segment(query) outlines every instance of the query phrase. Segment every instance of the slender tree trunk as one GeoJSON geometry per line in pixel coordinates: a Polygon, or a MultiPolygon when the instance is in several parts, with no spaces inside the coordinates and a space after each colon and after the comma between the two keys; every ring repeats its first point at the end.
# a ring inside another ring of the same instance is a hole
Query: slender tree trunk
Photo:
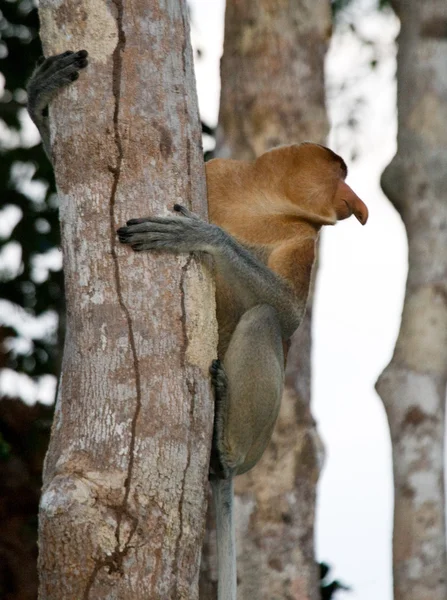
{"type": "MultiPolygon", "coordinates": [[[[252,159],[275,145],[300,142],[307,140],[324,143],[328,132],[324,88],[324,59],[330,34],[330,4],[322,0],[300,0],[296,2],[263,0],[243,2],[227,0],[226,8],[224,53],[221,66],[222,89],[218,133],[218,155],[240,159],[252,159]]],[[[244,600],[270,600],[274,598],[313,600],[319,598],[317,566],[314,555],[314,528],[316,487],[323,456],[323,450],[310,410],[311,299],[306,317],[294,338],[289,356],[286,378],[286,387],[276,428],[271,442],[259,464],[249,474],[235,478],[238,544],[238,597],[244,600]]],[[[211,555],[213,533],[208,531],[203,560],[200,597],[206,600],[213,597],[214,561],[211,555]]]]}
{"type": "Polygon", "coordinates": [[[447,600],[447,590],[444,475],[444,426],[447,371],[447,128],[447,82],[445,71],[447,60],[447,6],[444,0],[430,2],[409,1],[393,3],[401,19],[398,59],[398,152],[382,176],[383,189],[401,215],[408,233],[409,269],[401,326],[393,358],[378,380],[377,389],[383,400],[388,418],[392,440],[395,493],[393,557],[395,600],[447,600]]]}
{"type": "Polygon", "coordinates": [[[62,93],[51,109],[54,158],[60,205],[67,305],[67,329],[61,381],[51,441],[46,461],[40,513],[40,600],[196,599],[198,572],[206,506],[205,488],[207,480],[213,408],[207,366],[216,351],[213,286],[209,274],[195,257],[135,253],[117,242],[116,230],[127,218],[165,212],[178,200],[206,216],[203,164],[186,7],[182,1],[150,0],[81,1],[41,0],[42,36],[46,54],[86,48],[91,62],[78,81],[62,93]]]}

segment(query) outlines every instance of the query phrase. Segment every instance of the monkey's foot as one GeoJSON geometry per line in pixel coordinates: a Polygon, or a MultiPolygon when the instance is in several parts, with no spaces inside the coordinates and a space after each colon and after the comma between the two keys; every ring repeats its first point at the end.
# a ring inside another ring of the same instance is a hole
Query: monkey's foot
{"type": "Polygon", "coordinates": [[[46,59],[42,57],[28,85],[28,101],[30,113],[33,118],[37,112],[43,116],[47,116],[47,108],[49,103],[60,89],[78,79],[80,70],[85,68],[88,64],[87,57],[89,53],[85,50],[81,50],[77,52],[67,51],[61,54],[50,57],[46,59]]]}
{"type": "Polygon", "coordinates": [[[211,454],[210,471],[211,477],[226,478],[230,476],[231,470],[226,459],[226,454],[223,443],[223,430],[224,426],[223,419],[223,415],[228,397],[228,380],[223,366],[220,360],[213,360],[210,369],[211,379],[215,392],[215,413],[212,450],[211,454]]]}
{"type": "Polygon", "coordinates": [[[209,370],[210,370],[212,384],[215,390],[216,398],[216,402],[221,402],[219,401],[225,400],[227,393],[228,382],[226,374],[223,366],[220,360],[215,359],[217,360],[213,360],[209,370]]]}

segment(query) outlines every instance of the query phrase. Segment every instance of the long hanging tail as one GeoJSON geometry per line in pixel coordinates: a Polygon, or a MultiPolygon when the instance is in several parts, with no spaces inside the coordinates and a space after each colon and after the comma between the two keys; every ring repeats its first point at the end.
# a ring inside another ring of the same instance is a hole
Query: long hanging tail
{"type": "Polygon", "coordinates": [[[233,510],[233,476],[226,479],[212,478],[211,483],[215,507],[216,517],[217,544],[218,556],[218,600],[236,600],[236,591],[237,587],[235,533],[233,510]]]}

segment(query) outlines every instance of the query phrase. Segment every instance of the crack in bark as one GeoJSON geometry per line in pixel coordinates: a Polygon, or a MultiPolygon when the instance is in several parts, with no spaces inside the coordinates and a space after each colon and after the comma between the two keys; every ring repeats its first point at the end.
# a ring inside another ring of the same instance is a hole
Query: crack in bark
{"type": "Polygon", "coordinates": [[[141,379],[139,369],[133,325],[130,313],[123,299],[118,260],[116,249],[115,216],[115,207],[116,195],[120,177],[124,153],[119,128],[119,120],[122,66],[122,54],[125,48],[126,40],[123,25],[123,0],[113,0],[117,11],[118,42],[113,54],[113,93],[115,100],[115,106],[113,118],[115,143],[117,150],[117,162],[113,172],[114,178],[112,186],[110,204],[111,250],[114,266],[116,289],[119,303],[128,325],[129,339],[133,362],[136,388],[136,405],[131,424],[131,437],[129,445],[129,459],[127,475],[124,484],[124,495],[121,507],[117,510],[116,545],[113,555],[116,559],[115,569],[120,571],[123,558],[129,547],[128,543],[136,528],[135,523],[130,537],[123,550],[120,550],[120,538],[122,518],[126,511],[129,496],[134,464],[134,457],[136,430],[136,426],[141,407],[141,379]]]}
{"type": "MultiPolygon", "coordinates": [[[[186,305],[185,282],[185,278],[192,261],[194,260],[194,254],[190,254],[185,264],[182,269],[180,284],[181,306],[181,318],[183,337],[183,346],[181,354],[181,361],[182,369],[185,371],[187,388],[190,396],[189,423],[189,431],[191,432],[194,420],[195,404],[195,399],[197,392],[197,384],[193,373],[189,377],[186,367],[186,354],[188,346],[186,305]]],[[[191,449],[192,437],[190,434],[187,446],[187,459],[183,475],[180,499],[179,500],[179,533],[176,541],[175,560],[176,570],[175,585],[176,597],[180,597],[179,586],[180,556],[181,542],[183,535],[184,524],[183,521],[183,506],[185,494],[186,475],[190,467],[192,454],[191,449]]],[[[192,209],[192,183],[191,160],[191,140],[190,135],[186,135],[186,175],[187,187],[185,192],[185,198],[188,208],[192,209]]],[[[185,82],[188,78],[188,67],[187,63],[188,59],[189,22],[186,16],[185,11],[181,8],[184,37],[182,47],[182,69],[185,82]]],[[[184,107],[185,122],[189,125],[191,124],[191,116],[188,109],[188,102],[186,90],[184,87],[183,101],[184,107]]]]}
{"type": "Polygon", "coordinates": [[[98,560],[98,558],[95,562],[95,566],[90,576],[85,589],[83,596],[83,600],[88,600],[90,591],[92,587],[97,575],[100,570],[104,565],[104,561],[102,560],[98,560]]]}
{"type": "Polygon", "coordinates": [[[111,250],[114,272],[115,283],[119,304],[125,316],[129,334],[129,340],[134,368],[136,391],[136,404],[131,424],[131,436],[129,446],[129,459],[126,478],[124,482],[124,494],[122,502],[116,509],[115,548],[110,557],[97,560],[89,579],[82,600],[87,600],[98,573],[104,567],[109,566],[109,573],[116,572],[123,573],[122,568],[123,560],[131,547],[130,542],[137,528],[138,520],[127,512],[127,508],[133,471],[136,430],[136,426],[141,408],[141,379],[139,369],[133,325],[130,313],[124,301],[122,290],[118,259],[116,250],[115,215],[115,205],[117,190],[120,178],[124,153],[119,128],[119,120],[122,66],[122,53],[125,49],[126,39],[123,24],[123,0],[113,0],[117,13],[118,42],[113,53],[112,82],[112,87],[115,103],[113,118],[114,138],[117,154],[116,166],[109,166],[109,170],[113,175],[113,180],[110,198],[110,207],[109,214],[110,222],[111,250]],[[132,524],[130,533],[121,550],[121,527],[124,514],[127,515],[132,524]]]}
{"type": "MultiPolygon", "coordinates": [[[[176,597],[180,597],[179,586],[180,557],[181,541],[183,534],[183,507],[185,492],[186,475],[190,467],[191,461],[191,437],[190,435],[187,446],[187,459],[183,475],[181,491],[179,502],[179,533],[176,540],[175,561],[176,568],[175,587],[176,597]]],[[[181,318],[183,337],[183,346],[181,354],[181,359],[182,369],[186,370],[186,353],[188,345],[186,318],[185,276],[193,259],[193,255],[191,253],[182,269],[182,273],[180,281],[181,311],[181,318]]],[[[186,382],[189,394],[191,399],[189,413],[189,430],[191,431],[194,418],[196,387],[196,382],[194,377],[190,378],[186,373],[186,382]]]]}
{"type": "MultiPolygon", "coordinates": [[[[133,522],[133,526],[130,532],[127,540],[122,550],[116,550],[108,557],[101,559],[95,559],[95,566],[90,576],[85,590],[83,596],[83,600],[88,600],[91,589],[96,579],[97,575],[101,569],[108,566],[108,574],[116,572],[123,574],[122,567],[123,558],[124,558],[131,547],[130,542],[136,530],[138,523],[137,519],[134,517],[130,517],[133,522]]],[[[121,506],[116,508],[121,509],[121,506]]]]}
{"type": "MultiPolygon", "coordinates": [[[[185,492],[186,475],[190,467],[191,459],[191,438],[190,436],[187,447],[187,460],[183,475],[181,491],[179,502],[179,533],[176,541],[175,560],[175,571],[176,575],[175,580],[175,587],[176,595],[175,597],[180,598],[179,585],[180,559],[181,540],[183,536],[183,507],[185,492]]],[[[192,423],[194,404],[194,397],[192,395],[190,407],[190,427],[192,423]]],[[[188,390],[195,389],[195,381],[192,382],[187,379],[188,390]]]]}
{"type": "Polygon", "coordinates": [[[184,369],[186,361],[185,361],[187,346],[188,348],[188,341],[186,319],[186,304],[185,291],[184,287],[186,274],[191,263],[194,255],[190,254],[182,268],[180,283],[181,312],[182,335],[183,339],[183,345],[180,357],[182,369],[184,369]]]}
{"type": "Polygon", "coordinates": [[[132,529],[121,551],[119,547],[119,535],[120,531],[117,527],[121,524],[122,516],[125,512],[125,507],[122,505],[117,507],[117,511],[118,517],[116,535],[117,540],[115,548],[109,558],[108,557],[104,564],[109,566],[109,573],[113,573],[117,572],[121,575],[124,574],[122,566],[123,560],[131,548],[130,543],[137,528],[138,524],[138,519],[127,513],[128,516],[132,523],[132,529]]]}
{"type": "MultiPolygon", "coordinates": [[[[114,550],[110,556],[102,559],[96,559],[94,568],[90,576],[82,600],[87,600],[98,573],[104,567],[109,567],[109,573],[116,572],[123,574],[122,566],[123,560],[131,547],[130,543],[138,525],[138,520],[127,512],[127,507],[133,470],[136,430],[136,426],[141,407],[141,382],[132,319],[123,298],[116,245],[115,222],[115,200],[120,177],[124,153],[119,128],[119,119],[122,65],[122,53],[125,47],[126,39],[123,27],[123,0],[112,0],[117,10],[118,42],[113,53],[113,81],[112,86],[115,103],[113,119],[114,129],[114,139],[117,150],[117,159],[116,166],[108,166],[109,170],[113,175],[113,180],[110,201],[111,250],[118,301],[127,321],[130,345],[133,359],[136,387],[136,405],[131,426],[131,437],[129,447],[129,460],[127,474],[124,484],[125,491],[122,503],[115,507],[117,517],[115,533],[116,542],[114,550]],[[132,522],[132,528],[122,549],[120,540],[122,519],[126,515],[132,522]]],[[[187,446],[187,460],[183,477],[179,506],[180,527],[176,544],[175,561],[177,575],[175,579],[175,587],[178,594],[180,564],[179,556],[183,534],[183,510],[186,476],[191,463],[191,436],[187,446]]],[[[188,341],[186,321],[186,309],[184,285],[186,273],[193,259],[191,254],[182,269],[180,285],[181,299],[183,342],[181,357],[181,364],[184,369],[188,341]]],[[[193,424],[197,388],[195,378],[187,377],[186,381],[191,400],[189,412],[189,425],[193,424]]],[[[186,144],[187,182],[186,199],[191,207],[191,144],[188,137],[186,144]]],[[[183,47],[183,71],[186,77],[187,68],[186,61],[187,44],[186,37],[183,47]]],[[[184,109],[188,123],[189,115],[186,94],[184,94],[184,109]]],[[[187,23],[182,10],[182,15],[185,32],[187,31],[187,23]]]]}

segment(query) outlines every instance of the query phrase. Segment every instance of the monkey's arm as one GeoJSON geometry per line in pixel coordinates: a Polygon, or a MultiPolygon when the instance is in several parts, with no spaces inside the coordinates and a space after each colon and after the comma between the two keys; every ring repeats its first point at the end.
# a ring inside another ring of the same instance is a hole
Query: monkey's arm
{"type": "Polygon", "coordinates": [[[78,52],[67,51],[59,55],[50,57],[39,62],[30,79],[27,86],[28,100],[28,111],[41,136],[44,148],[47,155],[51,160],[50,137],[48,110],[48,106],[59,90],[63,87],[68,85],[79,78],[79,70],[85,68],[88,63],[87,58],[88,54],[86,50],[82,50],[78,52]]]}
{"type": "Polygon", "coordinates": [[[204,222],[195,215],[180,205],[175,205],[174,209],[182,216],[162,217],[153,217],[129,220],[126,227],[119,228],[118,233],[121,242],[130,244],[135,251],[154,250],[177,252],[203,251],[212,255],[217,269],[231,286],[234,292],[247,310],[260,304],[266,304],[275,309],[280,325],[282,338],[287,339],[292,335],[299,325],[305,309],[305,297],[303,302],[296,296],[291,286],[282,278],[262,263],[231,236],[218,226],[204,222]]]}

